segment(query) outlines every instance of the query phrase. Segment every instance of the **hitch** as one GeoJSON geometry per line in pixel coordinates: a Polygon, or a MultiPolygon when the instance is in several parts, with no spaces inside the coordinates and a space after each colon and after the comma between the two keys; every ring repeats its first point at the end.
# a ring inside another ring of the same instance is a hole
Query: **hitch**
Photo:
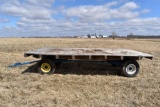
{"type": "Polygon", "coordinates": [[[13,64],[8,66],[10,68],[14,67],[19,66],[30,64],[41,61],[39,60],[35,60],[37,61],[25,62],[17,62],[13,64]]]}

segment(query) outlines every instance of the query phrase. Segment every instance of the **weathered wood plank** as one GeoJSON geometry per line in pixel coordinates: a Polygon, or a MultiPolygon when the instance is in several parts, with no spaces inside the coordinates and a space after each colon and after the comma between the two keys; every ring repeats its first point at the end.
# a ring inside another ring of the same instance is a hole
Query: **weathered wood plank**
{"type": "Polygon", "coordinates": [[[48,56],[48,55],[52,56],[56,56],[56,59],[73,59],[73,60],[77,59],[81,59],[98,60],[115,60],[119,59],[122,60],[128,57],[131,57],[137,59],[142,59],[142,57],[150,59],[154,58],[152,57],[154,56],[149,54],[136,51],[127,49],[114,49],[98,48],[42,48],[40,49],[39,49],[31,51],[24,53],[24,54],[26,57],[32,55],[39,55],[44,56],[42,55],[48,56]]]}

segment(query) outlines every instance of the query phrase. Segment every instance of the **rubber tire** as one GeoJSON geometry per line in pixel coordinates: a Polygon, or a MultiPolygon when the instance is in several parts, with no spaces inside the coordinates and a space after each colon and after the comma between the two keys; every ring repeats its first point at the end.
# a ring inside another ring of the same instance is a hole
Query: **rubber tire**
{"type": "Polygon", "coordinates": [[[47,59],[43,59],[39,62],[38,66],[38,70],[40,74],[53,74],[55,72],[56,68],[56,66],[52,60],[47,59]],[[41,69],[42,64],[43,64],[46,63],[50,65],[51,69],[49,72],[43,72],[41,69]]]}
{"type": "Polygon", "coordinates": [[[122,75],[126,77],[135,77],[139,72],[140,68],[139,63],[135,60],[128,60],[124,61],[124,63],[122,65],[122,75]],[[126,67],[130,64],[134,64],[136,67],[136,72],[133,74],[128,74],[126,71],[126,67]]]}

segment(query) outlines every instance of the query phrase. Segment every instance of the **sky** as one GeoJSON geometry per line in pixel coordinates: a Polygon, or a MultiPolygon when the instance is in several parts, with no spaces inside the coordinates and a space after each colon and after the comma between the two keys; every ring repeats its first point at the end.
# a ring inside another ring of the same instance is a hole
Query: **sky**
{"type": "Polygon", "coordinates": [[[160,0],[0,0],[0,37],[17,37],[40,36],[78,36],[90,34],[96,34],[109,35],[113,32],[116,32],[120,36],[125,36],[129,34],[142,35],[160,35],[160,0]]]}

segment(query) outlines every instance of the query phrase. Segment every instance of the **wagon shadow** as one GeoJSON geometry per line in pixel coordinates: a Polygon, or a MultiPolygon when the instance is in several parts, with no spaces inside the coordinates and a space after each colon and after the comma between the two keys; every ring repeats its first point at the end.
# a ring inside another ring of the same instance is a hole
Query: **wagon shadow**
{"type": "MultiPolygon", "coordinates": [[[[100,62],[65,62],[67,63],[63,63],[56,68],[56,70],[55,74],[61,74],[65,75],[69,74],[82,75],[121,75],[120,72],[120,68],[116,67],[112,67],[110,64],[103,62],[104,63],[100,62]]],[[[33,64],[35,65],[32,65],[22,72],[22,74],[25,73],[38,73],[37,68],[38,68],[38,64],[33,64]]]]}
{"type": "Polygon", "coordinates": [[[101,62],[73,62],[67,63],[69,62],[65,63],[64,63],[59,66],[56,72],[58,74],[65,74],[63,75],[68,74],[83,75],[120,75],[120,71],[119,73],[120,70],[119,69],[121,68],[113,67],[109,64],[104,62],[103,63],[101,62]]]}
{"type": "Polygon", "coordinates": [[[38,64],[37,63],[35,64],[30,66],[26,69],[23,71],[22,70],[22,74],[27,73],[38,73],[37,68],[38,68],[38,64]]]}
{"type": "MultiPolygon", "coordinates": [[[[80,75],[121,75],[120,70],[121,69],[117,67],[113,67],[109,64],[105,62],[101,63],[103,62],[66,62],[64,63],[60,64],[62,65],[57,66],[55,73],[56,74],[61,74],[65,75],[69,74],[80,75]]],[[[25,70],[21,73],[23,74],[24,73],[38,73],[37,68],[39,67],[37,66],[39,65],[35,64],[29,67],[25,70]]]]}

